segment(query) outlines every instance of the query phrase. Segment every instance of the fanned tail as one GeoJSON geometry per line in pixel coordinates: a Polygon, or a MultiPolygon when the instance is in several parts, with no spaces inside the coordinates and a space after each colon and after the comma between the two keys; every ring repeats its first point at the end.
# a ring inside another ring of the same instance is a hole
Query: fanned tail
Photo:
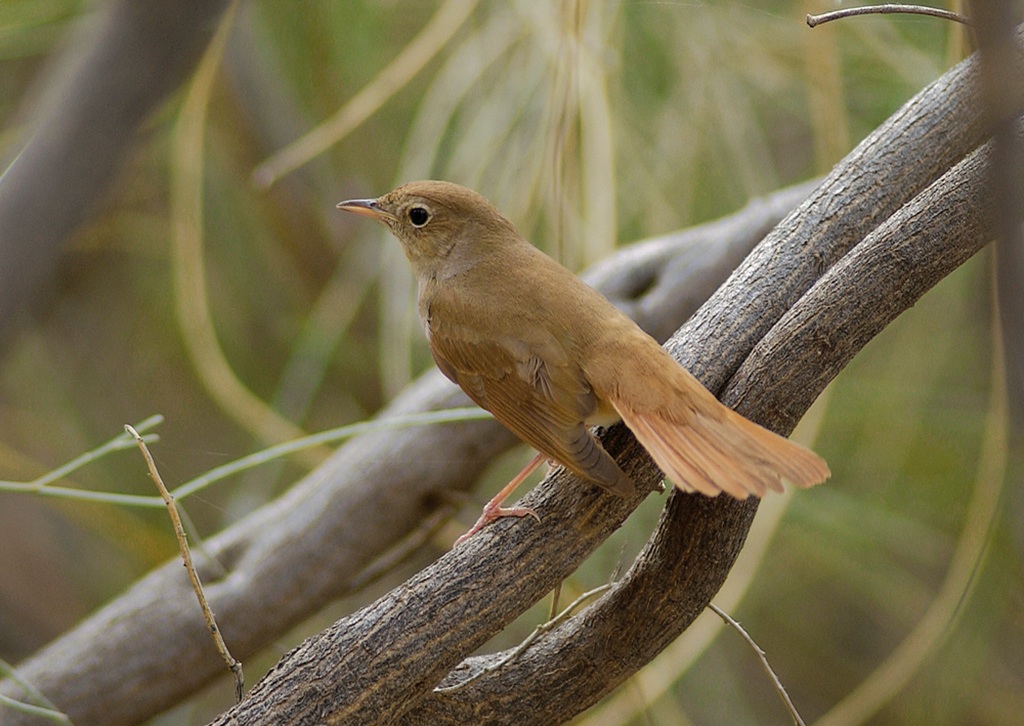
{"type": "Polygon", "coordinates": [[[714,400],[714,410],[691,409],[684,423],[670,420],[656,412],[634,410],[613,398],[612,403],[624,421],[673,484],[685,491],[696,491],[711,497],[725,492],[740,500],[752,494],[761,497],[770,489],[781,493],[784,480],[800,488],[806,488],[824,482],[831,474],[825,461],[813,452],[748,420],[714,400]]]}

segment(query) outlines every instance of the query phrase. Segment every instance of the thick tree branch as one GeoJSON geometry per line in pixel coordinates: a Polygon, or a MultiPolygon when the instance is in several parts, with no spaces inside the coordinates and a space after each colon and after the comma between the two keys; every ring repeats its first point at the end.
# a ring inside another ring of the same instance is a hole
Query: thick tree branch
{"type": "MultiPolygon", "coordinates": [[[[310,722],[391,723],[404,716],[411,722],[481,720],[512,723],[549,723],[562,720],[591,704],[671,641],[706,605],[731,568],[756,510],[756,502],[673,495],[661,525],[628,577],[600,602],[566,623],[536,647],[541,666],[527,657],[468,685],[465,699],[458,690],[432,695],[431,691],[453,667],[569,574],[656,485],[659,475],[622,427],[612,428],[603,442],[638,484],[639,495],[623,502],[556,471],[521,502],[541,514],[542,523],[500,521],[372,604],[295,648],[241,703],[215,723],[310,722]]],[[[866,340],[941,277],[989,239],[987,198],[976,176],[978,158],[953,171],[948,181],[965,196],[952,211],[971,220],[968,239],[959,218],[948,227],[944,185],[921,193],[981,143],[974,60],[968,60],[928,87],[854,150],[798,209],[776,228],[701,310],[669,342],[668,348],[709,387],[756,420],[786,434],[807,404],[866,340]],[[854,255],[824,279],[840,275],[856,260],[855,279],[867,286],[850,288],[848,276],[823,311],[851,308],[870,321],[851,347],[833,344],[820,331],[799,341],[800,359],[762,357],[788,343],[788,331],[780,344],[769,332],[779,322],[823,314],[813,293],[799,302],[821,277],[857,245],[874,252],[854,255]],[[815,381],[801,406],[766,406],[770,393],[784,402],[803,393],[790,388],[803,374],[815,381]],[[960,252],[932,258],[941,242],[960,252]],[[876,295],[899,301],[893,306],[876,305],[876,295]],[[744,367],[754,347],[764,339],[760,354],[744,367]],[[929,262],[921,268],[913,263],[917,251],[929,262]],[[915,223],[919,231],[903,231],[904,223],[915,223]],[[892,273],[875,275],[883,262],[892,273]]]]}
{"type": "MultiPolygon", "coordinates": [[[[244,659],[361,582],[395,543],[412,533],[456,492],[468,490],[495,456],[515,445],[515,438],[494,421],[390,431],[362,436],[342,447],[324,464],[285,495],[204,543],[218,564],[200,563],[202,576],[231,652],[244,659]]],[[[224,672],[212,651],[179,561],[172,560],[20,666],[18,670],[57,702],[77,724],[135,723],[168,708],[224,672]]],[[[592,281],[626,310],[640,310],[651,331],[664,337],[694,311],[701,301],[680,291],[720,284],[743,255],[811,190],[807,184],[753,202],[731,218],[629,247],[596,269],[592,281]],[[678,257],[694,264],[677,265],[678,257]]],[[[430,371],[383,412],[381,417],[467,405],[467,399],[435,371],[430,371]]]]}
{"type": "Polygon", "coordinates": [[[595,265],[583,275],[584,279],[599,290],[657,340],[664,342],[719,288],[725,279],[748,255],[756,242],[760,241],[788,214],[817,188],[821,180],[812,180],[774,193],[767,197],[751,200],[741,212],[701,226],[634,244],[595,265]]]}
{"type": "MultiPolygon", "coordinates": [[[[665,648],[700,614],[728,572],[748,529],[757,504],[675,494],[650,544],[621,583],[585,611],[560,626],[506,667],[473,681],[463,689],[434,693],[405,715],[408,723],[456,724],[477,721],[514,724],[559,722],[591,705],[665,648]]],[[[778,430],[788,430],[829,381],[883,327],[984,245],[993,232],[992,197],[985,177],[992,150],[986,144],[869,235],[814,285],[756,347],[726,388],[722,399],[744,414],[775,422],[778,430]]],[[[483,667],[493,656],[470,659],[443,682],[449,687],[483,667]]]]}
{"type": "MultiPolygon", "coordinates": [[[[549,589],[607,536],[653,486],[658,474],[621,428],[610,431],[605,444],[618,455],[642,489],[630,502],[620,502],[558,475],[529,495],[529,503],[542,513],[543,523],[498,523],[379,601],[293,651],[225,721],[254,722],[280,716],[326,718],[333,708],[359,722],[387,721],[417,708],[441,708],[430,691],[460,660],[549,589]]],[[[496,424],[466,424],[440,429],[390,432],[353,441],[285,496],[209,541],[226,572],[203,572],[227,642],[243,657],[338,595],[385,550],[435,508],[445,489],[469,487],[490,458],[512,441],[496,424]],[[434,464],[415,471],[409,461],[434,464]]],[[[754,347],[832,264],[982,141],[972,60],[932,84],[852,153],[797,212],[788,218],[669,346],[712,390],[722,391],[754,347]]],[[[201,619],[191,606],[181,567],[175,562],[150,574],[127,593],[23,665],[20,670],[80,724],[135,722],[159,711],[205,683],[220,666],[205,644],[201,619]]],[[[727,574],[753,516],[754,504],[674,496],[665,519],[636,568],[609,598],[635,597],[635,613],[647,614],[662,595],[652,589],[666,574],[640,566],[652,561],[690,582],[676,612],[698,613],[727,574]],[[676,548],[686,545],[700,566],[683,571],[676,548]]],[[[614,670],[595,684],[582,676],[605,667],[604,655],[571,674],[559,718],[571,714],[629,674],[614,670]]],[[[388,414],[454,404],[453,394],[430,375],[390,407],[388,414]]],[[[577,641],[599,610],[589,609],[524,653],[525,660],[565,635],[582,654],[603,653],[577,641]]],[[[748,415],[786,431],[798,409],[767,410],[748,392],[748,415]]],[[[509,681],[488,696],[484,708],[504,708],[510,690],[534,692],[520,681],[509,681]]],[[[756,385],[787,400],[790,393],[770,376],[756,385]]],[[[817,339],[808,344],[821,354],[816,366],[827,370],[832,352],[817,339]]],[[[667,643],[675,626],[659,631],[655,645],[667,643]]],[[[458,690],[443,705],[458,708],[458,690]]],[[[489,675],[465,689],[488,686],[489,675]]]]}

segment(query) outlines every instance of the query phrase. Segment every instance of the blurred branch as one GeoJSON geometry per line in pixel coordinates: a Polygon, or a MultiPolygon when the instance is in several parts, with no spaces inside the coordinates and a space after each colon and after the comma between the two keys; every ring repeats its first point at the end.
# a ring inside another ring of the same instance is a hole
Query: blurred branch
{"type": "Polygon", "coordinates": [[[1001,499],[1008,483],[1003,480],[1010,464],[1008,447],[1005,386],[1002,377],[1002,361],[998,356],[998,334],[993,362],[992,386],[980,453],[970,501],[966,505],[963,525],[941,586],[928,608],[918,619],[914,627],[892,651],[864,680],[817,720],[814,726],[853,726],[868,722],[916,676],[927,659],[953,634],[955,622],[964,611],[978,581],[978,572],[988,553],[1001,499]]]}
{"type": "MultiPolygon", "coordinates": [[[[572,571],[656,485],[660,475],[622,427],[608,430],[603,441],[639,485],[635,497],[620,502],[557,472],[522,501],[542,513],[542,526],[499,522],[371,605],[294,649],[222,722],[265,720],[272,714],[289,723],[314,713],[365,723],[391,721],[462,723],[488,718],[511,723],[562,721],[609,692],[686,628],[720,587],[743,543],[757,503],[672,495],[657,531],[626,577],[596,603],[562,623],[509,663],[445,694],[430,691],[435,685],[456,686],[502,654],[460,661],[572,571]]],[[[977,61],[971,58],[930,85],[853,151],[797,210],[785,219],[669,343],[669,350],[723,400],[763,424],[786,433],[817,393],[874,333],[989,239],[989,201],[980,178],[988,150],[957,165],[985,140],[977,91],[977,61]]],[[[450,491],[467,489],[495,454],[512,444],[511,436],[495,423],[467,423],[436,429],[369,434],[349,443],[289,492],[207,543],[222,570],[203,575],[212,605],[221,613],[224,637],[242,658],[342,593],[396,541],[416,528],[450,491]]],[[[219,662],[202,648],[203,622],[189,605],[187,584],[176,564],[162,567],[18,669],[78,723],[118,723],[143,720],[208,682],[219,662]]],[[[463,400],[433,372],[409,389],[383,415],[444,407],[463,400]]],[[[641,299],[661,285],[685,286],[692,277],[669,277],[666,264],[632,293],[641,299]]],[[[727,266],[689,268],[685,275],[726,277],[727,266]]],[[[688,310],[663,314],[677,323],[688,310]]],[[[756,206],[744,214],[765,219],[756,206]]]]}
{"type": "Polygon", "coordinates": [[[1020,37],[1010,30],[1019,19],[1022,4],[1008,0],[987,0],[983,2],[971,1],[969,6],[976,19],[981,73],[982,99],[996,147],[991,175],[998,220],[993,264],[994,268],[996,322],[999,327],[1008,405],[1009,443],[1008,489],[1010,505],[1005,508],[1006,518],[1020,561],[1024,563],[1024,142],[1018,132],[1018,121],[1024,108],[1024,66],[1020,59],[1020,37]]]}
{"type": "Polygon", "coordinates": [[[114,0],[97,13],[42,81],[34,95],[38,105],[25,131],[27,137],[24,147],[0,179],[0,330],[10,331],[19,313],[43,298],[42,290],[51,284],[65,240],[99,206],[147,117],[192,71],[227,5],[227,0],[114,0]]]}
{"type": "MultiPolygon", "coordinates": [[[[369,431],[392,430],[405,427],[430,425],[458,421],[489,419],[492,415],[474,406],[463,408],[452,408],[441,411],[417,413],[380,420],[363,421],[323,431],[266,448],[209,470],[179,485],[169,493],[176,498],[181,500],[229,477],[308,449],[342,441],[369,431]]],[[[136,443],[125,432],[104,444],[31,481],[19,482],[0,480],[0,493],[16,493],[65,499],[78,499],[132,507],[161,508],[166,504],[160,496],[136,495],[54,485],[77,470],[111,452],[133,447],[136,443]]],[[[162,415],[154,415],[133,427],[138,431],[147,431],[163,421],[162,415]]],[[[159,441],[157,433],[144,436],[147,444],[159,441]]]]}
{"type": "Polygon", "coordinates": [[[0,693],[0,710],[8,709],[58,723],[71,723],[67,716],[55,708],[52,703],[30,683],[21,679],[16,671],[7,663],[0,658],[0,676],[11,679],[20,688],[23,695],[22,699],[15,699],[0,693]]]}
{"type": "MultiPolygon", "coordinates": [[[[369,430],[340,448],[325,463],[278,499],[204,543],[214,562],[197,562],[212,606],[219,614],[223,635],[237,657],[246,658],[335,599],[367,583],[368,573],[380,575],[380,565],[438,510],[450,510],[450,493],[468,490],[494,458],[517,443],[505,428],[490,419],[417,428],[369,430]]],[[[76,723],[134,723],[154,715],[208,684],[224,666],[205,649],[205,627],[190,600],[190,589],[177,559],[142,579],[128,591],[18,667],[22,676],[53,697],[76,723]]],[[[731,218],[631,246],[595,269],[588,279],[662,339],[685,320],[760,239],[812,189],[804,185],[755,200],[731,218]]],[[[396,417],[468,405],[468,400],[436,371],[428,372],[381,413],[381,423],[396,417]]]]}
{"type": "MultiPolygon", "coordinates": [[[[269,717],[290,721],[329,717],[359,723],[559,723],[603,697],[675,638],[704,609],[729,572],[756,511],[757,502],[672,494],[658,529],[625,578],[596,603],[560,625],[503,668],[477,675],[503,654],[461,659],[474,651],[572,571],[657,484],[660,476],[622,426],[606,431],[603,442],[638,485],[638,493],[624,502],[608,497],[557,470],[519,503],[541,513],[542,526],[501,522],[452,551],[373,604],[340,621],[292,651],[238,704],[214,723],[254,723],[269,717]]],[[[977,61],[971,58],[929,86],[854,150],[806,201],[769,234],[725,284],[668,343],[670,351],[724,401],[751,418],[784,434],[847,361],[892,319],[987,242],[991,234],[991,203],[985,178],[989,149],[971,153],[984,138],[977,100],[977,61]]]]}
{"type": "Polygon", "coordinates": [[[1024,108],[1024,67],[1020,56],[1019,39],[1013,31],[1016,14],[1020,12],[1020,4],[1007,1],[970,2],[971,10],[976,19],[981,73],[982,100],[996,149],[991,170],[998,225],[995,249],[995,271],[999,319],[1002,331],[1011,430],[1015,438],[1024,437],[1024,143],[1018,133],[1018,120],[1024,108]]]}

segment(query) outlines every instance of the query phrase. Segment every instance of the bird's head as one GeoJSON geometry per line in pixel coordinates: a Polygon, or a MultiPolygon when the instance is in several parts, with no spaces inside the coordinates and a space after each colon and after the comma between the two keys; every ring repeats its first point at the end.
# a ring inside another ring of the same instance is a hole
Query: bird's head
{"type": "Polygon", "coordinates": [[[510,240],[521,239],[512,224],[484,197],[469,189],[453,183],[441,181],[419,181],[406,184],[376,199],[354,199],[337,204],[341,210],[371,217],[385,224],[400,242],[418,277],[452,274],[510,240]]]}

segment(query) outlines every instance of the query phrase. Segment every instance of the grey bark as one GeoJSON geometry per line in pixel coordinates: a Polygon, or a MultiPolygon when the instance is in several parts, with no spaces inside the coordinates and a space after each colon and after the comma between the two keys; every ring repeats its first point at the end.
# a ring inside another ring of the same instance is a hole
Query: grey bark
{"type": "MultiPolygon", "coordinates": [[[[504,669],[485,675],[460,690],[434,691],[438,684],[455,685],[490,659],[464,659],[570,573],[656,485],[659,474],[621,426],[611,428],[602,441],[638,485],[638,494],[623,503],[556,471],[521,502],[541,514],[542,523],[498,522],[372,604],[311,638],[287,655],[239,704],[213,723],[298,723],[556,723],[584,710],[659,652],[698,615],[727,576],[750,525],[758,503],[673,494],[657,531],[622,583],[504,669]]],[[[988,147],[972,154],[985,136],[979,113],[976,61],[970,59],[927,88],[856,148],[753,252],[723,286],[667,344],[674,355],[723,400],[760,423],[785,434],[832,377],[877,331],[991,239],[992,223],[988,147]]]]}
{"type": "MultiPolygon", "coordinates": [[[[440,509],[450,512],[451,493],[468,490],[495,457],[516,444],[515,438],[493,420],[368,434],[351,441],[282,497],[205,542],[205,549],[218,562],[208,563],[195,553],[211,603],[232,654],[244,659],[332,601],[364,583],[398,541],[415,534],[423,521],[435,518],[440,509]]],[[[179,560],[173,559],[18,667],[21,674],[44,692],[79,724],[135,723],[180,701],[224,672],[224,664],[215,656],[179,560]]],[[[700,302],[687,291],[721,283],[746,252],[812,189],[801,185],[753,202],[733,216],[711,224],[634,245],[597,267],[591,280],[624,309],[641,313],[650,330],[664,337],[690,315],[700,302]]],[[[435,371],[431,371],[391,404],[380,418],[467,405],[469,400],[435,371]]],[[[17,724],[20,716],[3,714],[17,724]]],[[[15,692],[8,683],[2,692],[15,692]]]]}
{"type": "MultiPolygon", "coordinates": [[[[625,503],[555,473],[523,502],[540,512],[543,522],[498,522],[382,598],[293,650],[221,723],[312,722],[464,722],[469,715],[519,723],[550,723],[567,718],[599,698],[680,633],[719,588],[745,537],[757,503],[673,495],[658,530],[625,579],[607,596],[549,635],[508,667],[441,695],[431,690],[439,683],[454,684],[480,666],[480,659],[461,660],[545,593],[603,540],[656,485],[658,472],[621,427],[606,432],[605,444],[638,483],[638,493],[625,503]]],[[[669,343],[669,349],[709,387],[746,415],[786,433],[811,399],[874,332],[989,238],[983,153],[950,172],[984,140],[976,91],[976,61],[968,60],[928,87],[853,151],[800,207],[785,219],[669,343]],[[862,311],[858,317],[844,319],[846,308],[862,311]],[[865,304],[868,300],[894,301],[891,306],[865,304]]],[[[493,455],[513,442],[495,423],[370,434],[340,449],[325,465],[284,495],[207,543],[225,571],[207,568],[208,593],[229,645],[241,658],[348,589],[380,554],[438,507],[446,491],[467,489],[493,455]]],[[[179,564],[170,562],[18,668],[79,723],[135,723],[190,694],[224,668],[211,649],[179,564]]],[[[462,400],[430,374],[399,399],[384,415],[451,405],[462,400]]],[[[667,277],[631,287],[642,299],[682,281],[667,277]]]]}
{"type": "Polygon", "coordinates": [[[25,144],[0,179],[0,329],[6,336],[24,311],[40,301],[59,268],[60,253],[70,234],[98,208],[150,113],[192,72],[228,4],[227,0],[115,0],[83,24],[73,42],[40,81],[34,95],[35,108],[25,113],[25,144]]]}
{"type": "Polygon", "coordinates": [[[995,248],[996,297],[1001,327],[1011,435],[1018,454],[1024,453],[1024,143],[1017,132],[1017,121],[1024,109],[1024,66],[1020,60],[1019,38],[1014,31],[1014,21],[1020,10],[1019,2],[970,2],[970,10],[976,24],[980,60],[983,106],[996,148],[992,170],[998,225],[995,248]]]}

